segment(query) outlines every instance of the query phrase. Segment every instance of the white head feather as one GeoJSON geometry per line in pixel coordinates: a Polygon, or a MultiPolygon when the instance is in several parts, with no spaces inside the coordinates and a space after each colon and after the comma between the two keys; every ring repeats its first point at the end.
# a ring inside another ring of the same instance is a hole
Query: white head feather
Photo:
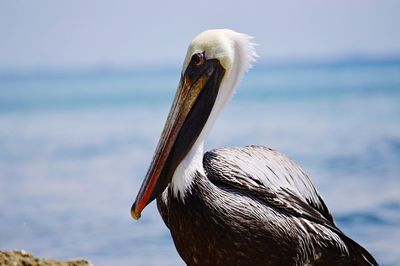
{"type": "Polygon", "coordinates": [[[183,72],[185,71],[193,55],[199,53],[204,53],[206,60],[213,59],[217,59],[226,71],[221,82],[216,100],[210,115],[201,133],[190,151],[178,166],[174,173],[171,184],[174,192],[175,197],[180,196],[183,201],[187,191],[190,189],[193,177],[197,171],[205,175],[202,163],[204,151],[204,142],[219,113],[231,97],[235,89],[241,80],[245,72],[249,70],[257,55],[255,49],[255,44],[251,42],[253,37],[227,29],[218,29],[214,30],[208,30],[201,33],[194,38],[190,44],[187,53],[183,66],[183,72]]]}

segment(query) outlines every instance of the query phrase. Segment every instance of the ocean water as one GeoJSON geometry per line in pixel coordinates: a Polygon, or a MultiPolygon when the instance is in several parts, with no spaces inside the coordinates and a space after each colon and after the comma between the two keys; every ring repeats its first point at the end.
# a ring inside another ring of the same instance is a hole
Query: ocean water
{"type": "MultiPolygon", "coordinates": [[[[139,222],[134,222],[130,216],[130,209],[150,161],[159,137],[179,80],[180,69],[172,67],[152,70],[116,70],[5,74],[0,75],[0,249],[24,249],[42,257],[67,258],[83,257],[98,265],[183,265],[170,236],[153,202],[145,209],[139,222]]],[[[256,64],[244,79],[232,100],[219,118],[207,144],[208,148],[256,144],[263,145],[279,150],[298,162],[310,176],[343,231],[370,251],[382,265],[400,265],[400,60],[387,62],[348,62],[331,64],[291,65],[270,65],[256,64]]]]}

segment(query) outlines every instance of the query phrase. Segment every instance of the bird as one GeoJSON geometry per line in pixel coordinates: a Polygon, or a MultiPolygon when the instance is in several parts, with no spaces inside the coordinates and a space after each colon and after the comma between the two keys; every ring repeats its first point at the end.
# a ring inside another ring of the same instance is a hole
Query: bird
{"type": "Polygon", "coordinates": [[[342,232],[337,226],[329,210],[308,176],[295,162],[278,151],[262,146],[254,146],[219,148],[204,152],[204,147],[209,133],[222,109],[227,103],[246,72],[250,69],[257,57],[252,37],[229,29],[215,29],[202,32],[190,42],[183,65],[179,85],[153,158],[136,198],[131,208],[131,215],[135,221],[139,219],[144,208],[151,202],[156,199],[159,212],[164,222],[169,229],[177,251],[187,265],[378,265],[373,256],[364,248],[342,232]]]}

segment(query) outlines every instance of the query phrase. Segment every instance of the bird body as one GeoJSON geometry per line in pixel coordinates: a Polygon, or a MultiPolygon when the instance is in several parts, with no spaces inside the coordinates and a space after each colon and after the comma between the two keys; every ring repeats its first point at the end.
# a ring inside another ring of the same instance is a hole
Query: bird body
{"type": "Polygon", "coordinates": [[[367,252],[353,241],[349,241],[336,226],[322,199],[306,175],[294,162],[278,152],[268,148],[257,146],[249,146],[241,148],[224,148],[207,152],[203,159],[206,175],[196,173],[191,190],[184,200],[175,197],[171,188],[167,188],[157,200],[158,208],[164,221],[170,230],[176,247],[181,256],[188,265],[361,265],[371,265],[363,262],[357,264],[360,249],[367,252]]]}
{"type": "Polygon", "coordinates": [[[229,30],[210,30],[200,34],[191,42],[184,64],[180,83],[152,162],[131,211],[132,217],[138,219],[142,210],[148,203],[157,198],[158,209],[171,234],[178,252],[188,265],[377,265],[376,261],[365,249],[348,237],[336,226],[331,214],[309,178],[297,164],[278,152],[261,146],[251,146],[240,148],[227,148],[217,149],[204,153],[204,144],[208,134],[218,115],[231,96],[243,75],[248,70],[256,55],[249,36],[229,30]]]}

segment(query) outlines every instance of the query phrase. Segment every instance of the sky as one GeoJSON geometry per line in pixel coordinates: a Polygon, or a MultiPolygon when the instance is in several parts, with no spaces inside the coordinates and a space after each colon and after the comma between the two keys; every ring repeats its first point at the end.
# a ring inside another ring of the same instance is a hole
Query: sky
{"type": "Polygon", "coordinates": [[[9,70],[112,67],[137,67],[159,65],[177,65],[182,63],[189,42],[197,34],[204,30],[214,28],[229,28],[254,36],[260,58],[264,62],[281,62],[303,60],[314,60],[363,56],[372,57],[400,56],[400,1],[368,0],[346,0],[324,1],[316,0],[294,1],[217,1],[213,0],[193,1],[147,1],[59,0],[38,0],[34,1],[14,0],[0,0],[0,70],[9,70]]]}

